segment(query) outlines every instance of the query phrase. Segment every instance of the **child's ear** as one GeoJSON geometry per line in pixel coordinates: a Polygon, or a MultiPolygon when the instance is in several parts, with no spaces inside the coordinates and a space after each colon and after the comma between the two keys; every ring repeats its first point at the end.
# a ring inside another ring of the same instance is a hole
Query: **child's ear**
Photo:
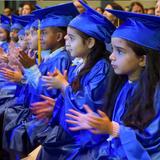
{"type": "Polygon", "coordinates": [[[88,46],[89,49],[93,48],[95,44],[95,39],[91,37],[90,36],[87,40],[88,46]]]}
{"type": "Polygon", "coordinates": [[[61,42],[59,41],[64,40],[64,34],[60,32],[58,32],[56,33],[57,41],[57,42],[61,42]]]}
{"type": "Polygon", "coordinates": [[[143,55],[140,59],[139,65],[142,67],[145,67],[146,63],[146,55],[143,55]]]}

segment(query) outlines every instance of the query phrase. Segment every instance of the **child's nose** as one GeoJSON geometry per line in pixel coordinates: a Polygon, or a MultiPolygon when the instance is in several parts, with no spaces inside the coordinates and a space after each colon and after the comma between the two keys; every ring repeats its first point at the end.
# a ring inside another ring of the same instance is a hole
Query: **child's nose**
{"type": "Polygon", "coordinates": [[[116,58],[113,52],[112,52],[110,56],[109,57],[110,60],[113,61],[116,59],[116,58]]]}

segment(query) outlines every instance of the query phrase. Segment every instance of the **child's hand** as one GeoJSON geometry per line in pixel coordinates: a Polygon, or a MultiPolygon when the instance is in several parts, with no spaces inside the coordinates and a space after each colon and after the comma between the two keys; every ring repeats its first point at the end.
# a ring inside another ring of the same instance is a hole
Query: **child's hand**
{"type": "Polygon", "coordinates": [[[8,56],[4,54],[2,55],[0,55],[0,61],[6,63],[10,62],[9,61],[8,56]]]}
{"type": "Polygon", "coordinates": [[[74,127],[69,127],[70,130],[73,131],[85,130],[89,130],[93,128],[89,125],[88,120],[88,115],[96,114],[86,105],[84,105],[84,109],[85,109],[87,113],[82,113],[72,109],[69,110],[70,113],[66,114],[67,117],[72,119],[66,119],[66,122],[72,124],[77,125],[74,127]]]}
{"type": "Polygon", "coordinates": [[[40,102],[32,103],[30,108],[33,114],[35,114],[37,119],[43,119],[50,118],[52,114],[54,108],[55,102],[55,100],[49,97],[42,95],[41,94],[41,98],[45,100],[42,102],[40,102]]]}
{"type": "Polygon", "coordinates": [[[0,47],[0,56],[4,54],[4,52],[3,48],[0,47]]]}
{"type": "Polygon", "coordinates": [[[112,135],[113,133],[112,134],[113,130],[113,125],[109,118],[108,117],[105,113],[99,110],[98,111],[100,117],[98,117],[92,114],[93,115],[88,115],[88,124],[94,129],[90,130],[90,131],[95,134],[108,134],[112,135]]]}
{"type": "Polygon", "coordinates": [[[18,54],[19,60],[19,61],[23,66],[25,68],[29,68],[36,64],[36,57],[32,58],[25,53],[26,52],[20,51],[19,52],[19,56],[18,54]]]}
{"type": "Polygon", "coordinates": [[[67,79],[66,72],[65,70],[64,75],[62,75],[58,69],[55,69],[54,73],[48,73],[48,76],[43,76],[42,79],[43,83],[44,81],[44,86],[48,87],[47,88],[47,89],[51,89],[55,88],[60,89],[63,91],[65,90],[66,86],[68,86],[68,83],[66,79],[67,79]]]}
{"type": "Polygon", "coordinates": [[[107,115],[103,112],[99,110],[98,111],[99,115],[98,115],[92,111],[89,107],[90,106],[84,105],[84,109],[85,109],[87,113],[81,113],[72,109],[68,111],[72,112],[68,114],[65,115],[68,117],[73,119],[71,120],[68,119],[65,121],[71,124],[75,124],[77,126],[73,127],[68,128],[73,131],[83,130],[86,129],[95,134],[112,134],[112,132],[113,128],[112,123],[109,119],[107,115]]]}
{"type": "Polygon", "coordinates": [[[14,71],[10,69],[5,68],[1,68],[0,71],[0,73],[2,73],[4,77],[5,78],[9,80],[9,81],[16,82],[20,82],[22,78],[22,72],[20,70],[14,71]]]}
{"type": "Polygon", "coordinates": [[[88,116],[91,115],[98,115],[92,111],[89,107],[90,106],[84,105],[83,106],[84,108],[87,113],[82,113],[72,109],[69,110],[69,113],[66,114],[67,118],[72,118],[70,119],[66,119],[66,122],[72,124],[77,125],[73,127],[69,127],[69,129],[72,131],[86,130],[90,130],[93,128],[89,125],[88,120],[88,116]]]}

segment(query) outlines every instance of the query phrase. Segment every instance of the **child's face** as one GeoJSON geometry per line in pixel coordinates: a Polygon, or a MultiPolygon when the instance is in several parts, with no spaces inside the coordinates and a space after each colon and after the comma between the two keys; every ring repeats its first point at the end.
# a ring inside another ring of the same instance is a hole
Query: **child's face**
{"type": "Polygon", "coordinates": [[[2,28],[0,28],[0,41],[6,41],[7,39],[7,31],[6,31],[2,28]]]}
{"type": "Polygon", "coordinates": [[[38,37],[37,30],[32,28],[30,30],[29,43],[28,41],[29,45],[29,48],[35,50],[39,49],[38,48],[38,37]]]}
{"type": "Polygon", "coordinates": [[[160,16],[160,0],[158,0],[156,4],[155,10],[155,14],[156,16],[160,16]]]}
{"type": "MultiPolygon", "coordinates": [[[[105,10],[103,13],[104,16],[110,20],[112,20],[114,16],[110,13],[105,10]]],[[[106,5],[105,9],[113,9],[111,5],[109,4],[107,5],[106,5]]]]}
{"type": "Polygon", "coordinates": [[[30,40],[30,30],[26,30],[25,33],[25,39],[28,43],[30,40]]]}
{"type": "Polygon", "coordinates": [[[18,30],[17,29],[13,29],[10,33],[10,37],[12,41],[17,42],[18,40],[18,30]]]}
{"type": "Polygon", "coordinates": [[[25,41],[25,37],[21,35],[22,36],[17,37],[19,38],[18,43],[19,46],[23,51],[27,49],[28,44],[26,40],[25,41]]]}
{"type": "Polygon", "coordinates": [[[22,15],[26,15],[31,13],[31,7],[27,4],[23,6],[22,11],[22,15]]]}
{"type": "Polygon", "coordinates": [[[123,75],[128,75],[128,77],[131,81],[131,77],[139,77],[140,72],[144,66],[145,62],[144,63],[145,59],[143,55],[143,57],[138,57],[132,49],[132,48],[129,47],[126,41],[120,38],[112,38],[112,43],[113,51],[109,58],[110,58],[112,67],[113,67],[115,73],[118,74],[123,75]]]}
{"type": "Polygon", "coordinates": [[[52,27],[53,28],[49,27],[47,28],[45,28],[45,29],[41,31],[41,45],[42,49],[47,50],[51,49],[52,50],[57,43],[56,37],[57,31],[52,27]]]}
{"type": "Polygon", "coordinates": [[[131,12],[139,13],[143,13],[143,8],[142,10],[141,6],[137,5],[134,5],[131,12]]]}
{"type": "Polygon", "coordinates": [[[65,41],[66,51],[67,49],[70,53],[72,55],[70,56],[83,58],[89,53],[90,49],[88,47],[87,43],[85,43],[85,42],[80,35],[79,36],[75,29],[68,27],[67,30],[67,35],[65,37],[65,41]]]}

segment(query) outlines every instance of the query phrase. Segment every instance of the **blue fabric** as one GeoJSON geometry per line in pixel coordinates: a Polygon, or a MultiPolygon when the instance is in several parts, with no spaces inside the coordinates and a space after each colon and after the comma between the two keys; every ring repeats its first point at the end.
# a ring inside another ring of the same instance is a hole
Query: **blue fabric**
{"type": "MultiPolygon", "coordinates": [[[[105,91],[107,84],[107,77],[109,69],[109,64],[103,58],[97,62],[89,72],[84,76],[82,78],[80,82],[81,86],[77,92],[74,92],[70,85],[66,89],[64,95],[60,95],[57,100],[56,103],[53,114],[51,125],[48,129],[50,130],[51,134],[48,135],[43,144],[43,146],[38,158],[39,159],[44,159],[48,160],[55,159],[59,159],[63,160],[68,159],[74,159],[75,157],[79,157],[76,159],[85,159],[90,157],[92,159],[98,157],[97,152],[95,148],[99,145],[101,141],[104,141],[104,136],[91,134],[89,131],[72,132],[67,129],[71,126],[65,122],[66,118],[65,114],[69,112],[67,111],[71,108],[81,112],[85,112],[84,107],[83,109],[83,104],[89,104],[93,110],[96,111],[101,108],[104,104],[104,99],[103,95],[105,91]],[[94,148],[93,152],[88,151],[92,148],[94,148]],[[59,125],[57,130],[57,124],[59,125]]],[[[68,76],[70,83],[75,79],[79,71],[79,66],[71,66],[68,76]]],[[[45,135],[45,130],[44,133],[45,135]]]]}
{"type": "Polygon", "coordinates": [[[79,14],[75,6],[71,3],[72,2],[68,3],[57,5],[50,7],[49,7],[42,9],[37,10],[31,13],[34,14],[38,19],[42,20],[41,23],[41,29],[43,29],[49,27],[67,27],[69,23],[73,18],[79,14]]]}
{"type": "Polygon", "coordinates": [[[11,27],[11,31],[15,29],[20,30],[24,27],[22,25],[18,23],[14,23],[11,27]]]}
{"type": "Polygon", "coordinates": [[[32,27],[38,30],[38,26],[39,20],[35,20],[31,25],[31,27],[32,27]]]}
{"type": "Polygon", "coordinates": [[[113,33],[112,37],[118,37],[123,39],[128,40],[143,46],[154,49],[160,51],[160,27],[159,25],[160,21],[160,17],[151,15],[144,14],[140,14],[128,12],[113,10],[108,10],[107,8],[107,11],[124,21],[124,23],[118,27],[114,33],[113,33]]]}
{"type": "Polygon", "coordinates": [[[27,14],[29,15],[24,15],[20,16],[16,15],[13,15],[16,21],[19,21],[22,22],[20,21],[25,22],[31,22],[32,20],[32,23],[35,19],[35,16],[32,14],[27,14]]]}
{"type": "MultiPolygon", "coordinates": [[[[59,53],[55,56],[51,58],[40,64],[39,68],[42,75],[47,75],[47,72],[54,72],[54,69],[57,68],[62,74],[64,70],[67,70],[70,65],[71,61],[71,57],[70,57],[69,53],[66,53],[68,52],[64,50],[62,51],[60,52],[62,53],[59,53]]],[[[46,87],[43,87],[43,83],[40,78],[38,88],[37,86],[36,94],[39,94],[40,93],[50,97],[55,98],[59,95],[60,91],[59,91],[56,89],[51,90],[47,90],[46,87]]]]}
{"type": "Polygon", "coordinates": [[[0,19],[1,23],[10,24],[10,20],[11,22],[10,18],[2,14],[1,15],[0,19]]]}
{"type": "Polygon", "coordinates": [[[25,32],[24,28],[22,29],[18,32],[18,36],[25,36],[25,32]]]}
{"type": "Polygon", "coordinates": [[[110,141],[106,142],[102,145],[100,150],[100,154],[103,152],[104,155],[109,155],[110,158],[120,159],[127,160],[129,159],[134,160],[142,159],[149,160],[158,160],[160,157],[160,132],[159,134],[160,126],[160,116],[159,118],[160,112],[160,102],[158,102],[159,96],[160,96],[160,92],[159,88],[156,94],[155,101],[155,105],[157,113],[156,116],[150,124],[145,128],[143,132],[138,130],[139,129],[135,130],[129,127],[127,127],[123,124],[122,117],[127,108],[126,107],[126,100],[134,94],[134,89],[136,88],[137,84],[136,82],[132,83],[127,82],[124,86],[119,95],[116,102],[113,114],[113,116],[112,120],[118,122],[120,125],[120,133],[118,138],[115,138],[110,141]]]}
{"type": "Polygon", "coordinates": [[[12,15],[12,23],[11,30],[15,29],[20,30],[29,23],[28,21],[20,18],[18,17],[20,16],[12,15]]]}
{"type": "Polygon", "coordinates": [[[2,28],[8,31],[9,33],[10,31],[10,21],[11,21],[7,16],[3,15],[1,15],[0,18],[0,28],[2,28]]]}
{"type": "MultiPolygon", "coordinates": [[[[46,124],[44,122],[40,121],[39,121],[31,114],[29,109],[30,105],[32,102],[41,101],[40,94],[44,94],[45,95],[53,98],[57,98],[60,93],[60,91],[56,89],[51,90],[47,90],[46,87],[41,86],[43,83],[40,78],[39,83],[39,84],[36,90],[32,87],[33,86],[28,85],[26,91],[21,93],[18,99],[17,104],[14,106],[10,107],[8,112],[9,114],[11,109],[13,112],[14,117],[10,123],[5,126],[5,139],[4,144],[5,144],[4,148],[7,149],[9,148],[19,152],[28,153],[32,150],[32,147],[36,145],[37,135],[37,133],[41,133],[41,130],[45,130],[43,129],[46,128],[46,124]],[[30,143],[25,146],[24,144],[26,140],[30,143]],[[25,97],[23,98],[20,97],[25,97]]],[[[56,68],[60,70],[63,73],[64,70],[67,70],[70,65],[71,61],[71,58],[69,54],[64,50],[60,52],[60,53],[44,62],[41,63],[39,67],[40,71],[42,75],[47,75],[47,72],[54,72],[55,67],[56,68]]],[[[11,116],[13,115],[8,115],[8,120],[11,116]]]]}
{"type": "Polygon", "coordinates": [[[16,22],[17,24],[17,22],[23,26],[24,26],[24,30],[29,30],[29,28],[30,28],[32,23],[36,20],[36,18],[33,14],[29,14],[29,15],[18,16],[16,15],[12,15],[13,19],[13,22],[16,22]]]}
{"type": "Polygon", "coordinates": [[[0,28],[1,28],[8,31],[9,33],[10,31],[10,25],[8,24],[0,23],[0,28]]]}
{"type": "Polygon", "coordinates": [[[73,27],[78,30],[82,32],[87,34],[88,35],[106,43],[110,43],[112,33],[113,33],[116,28],[109,20],[90,7],[82,1],[80,1],[80,2],[86,10],[85,12],[76,17],[70,22],[69,26],[73,27]]]}
{"type": "Polygon", "coordinates": [[[79,13],[76,8],[72,2],[68,2],[70,3],[59,4],[54,6],[48,7],[34,11],[32,13],[35,17],[36,15],[36,18],[41,20],[47,18],[57,15],[62,16],[70,16],[74,17],[78,15],[79,13]]]}
{"type": "Polygon", "coordinates": [[[52,15],[52,17],[46,18],[41,21],[40,29],[42,30],[48,27],[67,27],[69,23],[72,19],[72,16],[66,16],[52,15]]]}

